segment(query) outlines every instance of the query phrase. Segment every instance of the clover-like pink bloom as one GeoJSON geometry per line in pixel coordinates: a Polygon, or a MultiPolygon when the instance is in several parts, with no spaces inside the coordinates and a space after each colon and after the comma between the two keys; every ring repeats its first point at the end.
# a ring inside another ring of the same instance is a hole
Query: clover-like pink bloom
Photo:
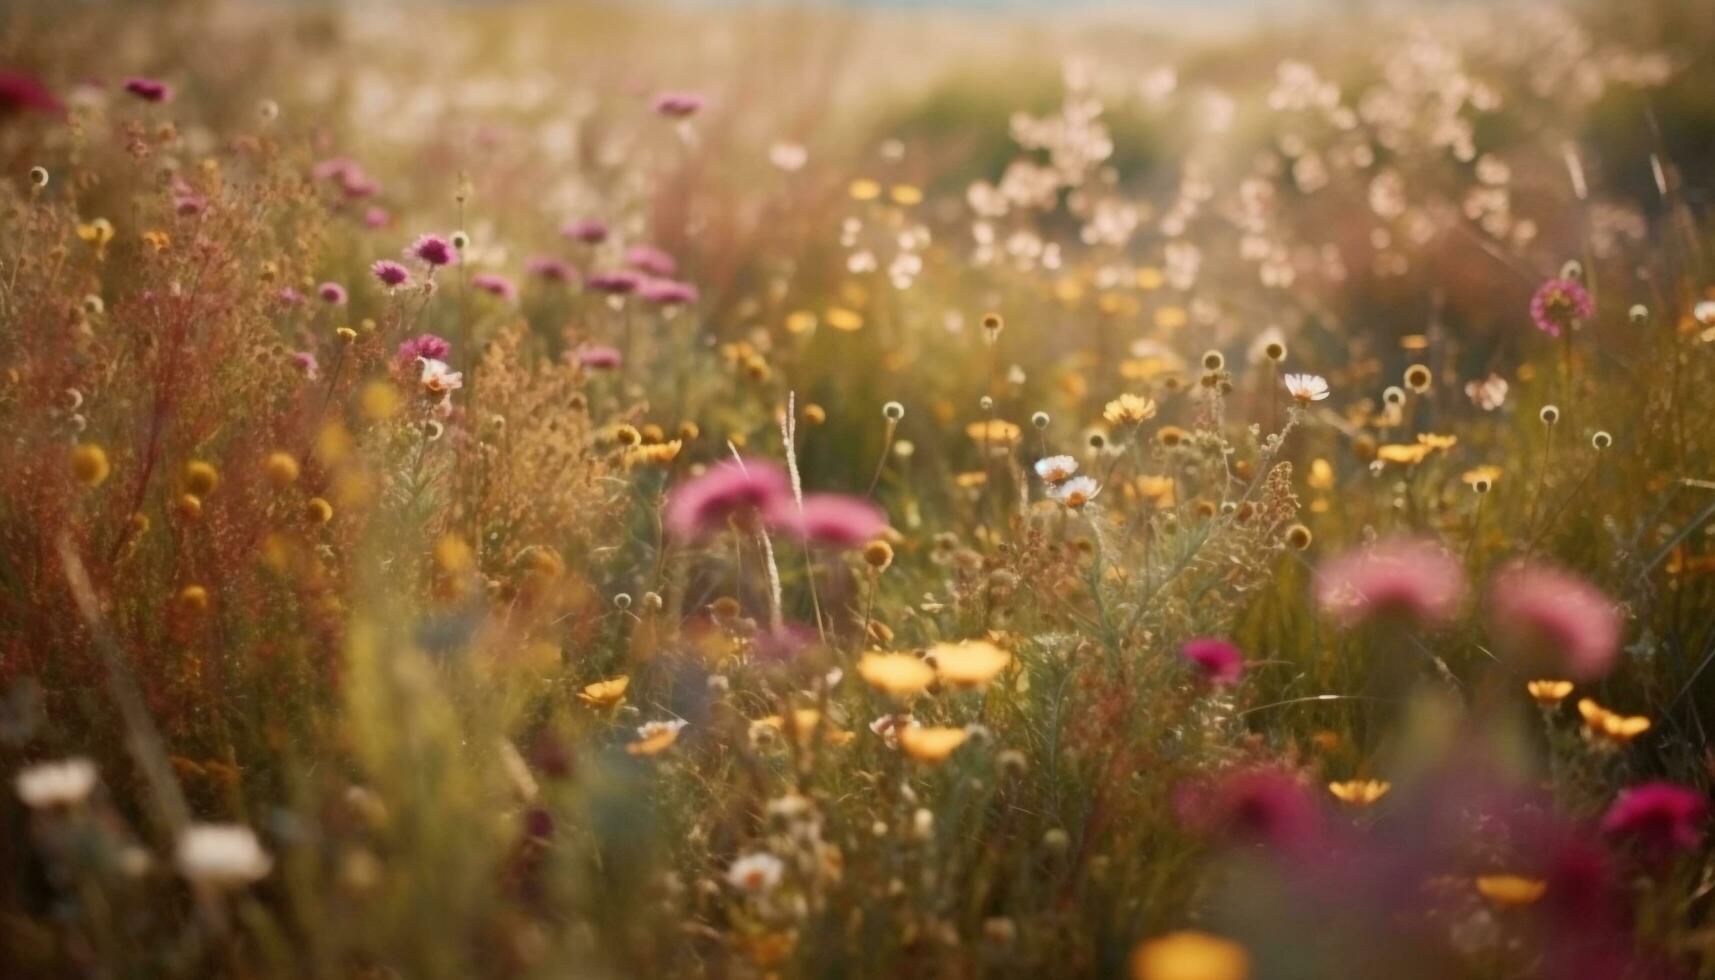
{"type": "Polygon", "coordinates": [[[1181,655],[1195,667],[1204,681],[1212,686],[1221,687],[1237,684],[1242,676],[1244,668],[1244,656],[1237,646],[1227,641],[1213,638],[1202,638],[1189,641],[1181,647],[1181,655]]]}
{"type": "Polygon", "coordinates": [[[595,245],[606,241],[610,233],[608,226],[604,223],[593,219],[584,219],[570,222],[562,228],[561,233],[563,237],[586,244],[595,245]]]}
{"type": "Polygon", "coordinates": [[[425,234],[418,237],[408,250],[408,254],[432,267],[438,267],[454,264],[457,260],[457,252],[446,238],[433,234],[425,234]]]}
{"type": "Polygon", "coordinates": [[[591,291],[617,295],[625,295],[636,291],[642,282],[641,277],[631,272],[601,272],[588,275],[585,280],[585,287],[591,291]]]}
{"type": "Polygon", "coordinates": [[[319,363],[314,353],[307,351],[298,351],[290,354],[290,362],[307,380],[314,381],[319,377],[319,363]]]}
{"type": "Polygon", "coordinates": [[[392,216],[387,210],[379,206],[371,206],[364,211],[363,222],[366,228],[379,229],[391,224],[392,216]]]}
{"type": "Polygon", "coordinates": [[[550,282],[569,282],[573,277],[573,270],[566,262],[551,256],[532,256],[526,260],[525,267],[527,273],[550,282]]]}
{"type": "Polygon", "coordinates": [[[1658,781],[1627,788],[1620,793],[1602,819],[1601,828],[1606,835],[1634,840],[1652,857],[1663,857],[1674,852],[1696,849],[1702,840],[1702,826],[1709,814],[1709,801],[1704,795],[1690,788],[1667,782],[1658,781]]]}
{"type": "Polygon", "coordinates": [[[1269,766],[1232,771],[1217,778],[1213,783],[1181,787],[1175,796],[1175,806],[1180,822],[1190,830],[1237,843],[1258,843],[1285,850],[1295,850],[1311,844],[1319,835],[1320,823],[1317,809],[1301,782],[1288,772],[1269,766]]]}
{"type": "Polygon", "coordinates": [[[348,301],[347,293],[343,286],[330,281],[322,283],[317,290],[319,298],[324,302],[331,305],[343,305],[348,301]]]}
{"type": "Polygon", "coordinates": [[[1530,301],[1530,316],[1537,329],[1559,338],[1564,330],[1569,330],[1579,321],[1590,318],[1595,312],[1593,300],[1586,289],[1579,283],[1570,279],[1557,278],[1546,281],[1536,292],[1530,301]]]}
{"type": "Polygon", "coordinates": [[[516,297],[516,289],[513,283],[504,277],[493,273],[480,273],[471,277],[471,285],[475,288],[505,300],[510,300],[516,297]]]}
{"type": "Polygon", "coordinates": [[[791,499],[790,483],[784,469],[767,460],[747,459],[719,463],[693,479],[674,488],[667,501],[665,523],[670,533],[681,538],[692,539],[721,531],[732,517],[766,514],[791,499]]]}
{"type": "Polygon", "coordinates": [[[623,257],[624,265],[653,277],[669,278],[677,274],[677,261],[664,250],[648,245],[635,245],[626,250],[623,257]]]}
{"type": "Polygon", "coordinates": [[[667,279],[647,279],[638,288],[638,295],[646,301],[663,306],[681,306],[693,303],[700,297],[697,288],[691,284],[667,279]]]}
{"type": "Polygon", "coordinates": [[[653,107],[658,114],[672,118],[686,118],[695,114],[704,107],[705,101],[700,95],[682,92],[667,92],[656,97],[653,107]]]}
{"type": "Polygon", "coordinates": [[[618,368],[624,362],[621,352],[614,347],[601,345],[588,345],[579,348],[573,353],[578,364],[586,369],[595,370],[610,370],[618,368]]]}
{"type": "Polygon", "coordinates": [[[1608,674],[1615,664],[1621,637],[1621,619],[1611,600],[1598,589],[1575,575],[1544,565],[1515,564],[1496,575],[1490,587],[1491,630],[1497,642],[1508,654],[1525,663],[1533,675],[1539,673],[1581,681],[1596,680],[1608,674]]]}
{"type": "Polygon", "coordinates": [[[804,496],[802,507],[790,496],[777,503],[768,516],[771,525],[812,543],[842,549],[861,547],[876,537],[887,525],[886,515],[880,508],[864,498],[836,493],[818,493],[804,496]]]}
{"type": "Polygon", "coordinates": [[[1377,619],[1402,618],[1432,625],[1448,622],[1457,614],[1465,593],[1465,578],[1459,563],[1441,547],[1428,540],[1412,538],[1392,538],[1346,553],[1324,564],[1317,572],[1317,598],[1323,610],[1349,627],[1377,619]]]}
{"type": "Polygon", "coordinates": [[[162,103],[170,100],[173,94],[170,86],[163,82],[158,80],[140,77],[134,77],[126,80],[123,84],[123,90],[147,102],[154,103],[162,103]]]}
{"type": "Polygon", "coordinates": [[[409,271],[400,263],[389,260],[377,260],[371,267],[371,273],[381,284],[391,289],[397,288],[407,283],[411,277],[409,271]]]}
{"type": "Polygon", "coordinates": [[[425,333],[401,343],[396,352],[395,363],[403,368],[413,365],[420,359],[444,361],[450,353],[450,344],[440,336],[430,333],[425,333]]]}

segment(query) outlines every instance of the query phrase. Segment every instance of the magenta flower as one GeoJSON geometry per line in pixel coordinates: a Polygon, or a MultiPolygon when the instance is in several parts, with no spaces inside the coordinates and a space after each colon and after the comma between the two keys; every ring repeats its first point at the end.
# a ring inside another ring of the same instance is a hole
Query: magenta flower
{"type": "Polygon", "coordinates": [[[1465,593],[1464,574],[1458,562],[1438,545],[1423,539],[1395,538],[1344,554],[1324,564],[1317,574],[1318,600],[1324,611],[1350,627],[1375,619],[1402,618],[1433,625],[1446,622],[1456,616],[1465,593]]]}
{"type": "Polygon", "coordinates": [[[481,273],[471,277],[471,286],[505,300],[510,300],[516,297],[516,289],[511,281],[497,274],[489,273],[481,273]]]}
{"type": "Polygon", "coordinates": [[[297,351],[290,355],[290,363],[303,375],[306,380],[315,381],[319,376],[319,363],[314,353],[306,351],[297,351]]]}
{"type": "Polygon", "coordinates": [[[608,226],[604,223],[593,219],[584,219],[571,222],[564,226],[561,231],[562,236],[572,240],[591,245],[599,244],[607,240],[610,234],[608,226]]]}
{"type": "Polygon", "coordinates": [[[1703,794],[1684,786],[1657,781],[1622,790],[1602,819],[1601,828],[1606,835],[1634,840],[1652,857],[1664,857],[1676,851],[1696,849],[1702,840],[1702,824],[1709,814],[1709,802],[1703,794]]]}
{"type": "Polygon", "coordinates": [[[1317,837],[1319,821],[1315,805],[1301,783],[1289,773],[1275,768],[1252,768],[1225,774],[1212,785],[1183,787],[1175,799],[1179,819],[1188,829],[1240,843],[1258,843],[1282,849],[1299,849],[1317,837]]]}
{"type": "Polygon", "coordinates": [[[447,266],[457,262],[457,252],[446,238],[432,234],[425,234],[418,237],[406,253],[431,267],[447,266]]]}
{"type": "Polygon", "coordinates": [[[31,111],[54,115],[63,113],[63,104],[49,89],[33,76],[18,71],[0,70],[0,119],[13,114],[31,111]]]}
{"type": "Polygon", "coordinates": [[[1181,655],[1198,669],[1203,680],[1211,686],[1218,687],[1230,686],[1238,683],[1242,676],[1245,664],[1242,652],[1230,642],[1212,638],[1202,638],[1189,641],[1181,647],[1181,655]]]}
{"type": "Polygon", "coordinates": [[[573,276],[573,270],[566,262],[551,256],[533,256],[526,260],[525,269],[529,274],[551,282],[569,282],[573,276]]]}
{"type": "Polygon", "coordinates": [[[420,358],[428,360],[444,361],[450,353],[450,345],[445,339],[430,333],[425,333],[401,343],[396,352],[395,363],[403,368],[411,366],[420,358]]]}
{"type": "Polygon", "coordinates": [[[620,351],[610,346],[584,346],[574,352],[577,363],[585,368],[593,370],[609,370],[619,368],[623,359],[620,351]]]}
{"type": "Polygon", "coordinates": [[[655,99],[654,109],[658,114],[672,118],[686,118],[692,116],[704,107],[706,101],[699,95],[681,92],[668,92],[660,95],[655,99]]]}
{"type": "Polygon", "coordinates": [[[1604,593],[1575,575],[1542,565],[1516,564],[1497,574],[1490,587],[1491,629],[1499,645],[1529,668],[1528,673],[1586,681],[1597,680],[1612,671],[1619,648],[1622,622],[1612,602],[1604,593]]]}
{"type": "Polygon", "coordinates": [[[645,279],[638,288],[638,295],[646,301],[664,306],[688,305],[695,302],[700,296],[694,285],[678,281],[662,279],[645,279]]]}
{"type": "Polygon", "coordinates": [[[635,274],[627,272],[605,272],[591,274],[586,277],[585,284],[589,290],[614,295],[624,295],[636,291],[641,282],[641,278],[635,274]]]}
{"type": "Polygon", "coordinates": [[[677,273],[677,263],[673,257],[661,249],[647,245],[638,245],[627,248],[623,257],[624,265],[653,277],[669,278],[677,273]]]}
{"type": "Polygon", "coordinates": [[[330,281],[320,284],[317,291],[320,299],[330,305],[344,305],[348,298],[347,293],[343,286],[330,281]]]}
{"type": "Polygon", "coordinates": [[[1530,303],[1530,316],[1537,329],[1559,338],[1564,330],[1570,330],[1577,322],[1594,316],[1594,304],[1589,294],[1581,284],[1570,279],[1555,278],[1547,281],[1535,292],[1530,303]]]}
{"type": "Polygon", "coordinates": [[[788,497],[779,502],[768,514],[770,525],[816,544],[841,549],[860,547],[876,537],[887,525],[886,515],[881,509],[864,498],[835,493],[821,493],[804,496],[801,509],[796,500],[788,497]]]}
{"type": "Polygon", "coordinates": [[[147,102],[154,103],[162,103],[170,100],[172,96],[172,90],[166,83],[153,79],[138,77],[134,77],[126,80],[123,84],[123,90],[147,102]]]}
{"type": "Polygon", "coordinates": [[[791,489],[786,473],[776,464],[765,460],[750,459],[725,462],[711,467],[703,474],[674,488],[667,501],[666,527],[676,537],[690,539],[721,531],[733,517],[747,517],[769,512],[782,503],[791,501],[791,489]]]}
{"type": "Polygon", "coordinates": [[[371,267],[371,273],[379,282],[390,289],[397,288],[406,284],[410,277],[408,270],[402,264],[389,260],[377,260],[371,267]]]}

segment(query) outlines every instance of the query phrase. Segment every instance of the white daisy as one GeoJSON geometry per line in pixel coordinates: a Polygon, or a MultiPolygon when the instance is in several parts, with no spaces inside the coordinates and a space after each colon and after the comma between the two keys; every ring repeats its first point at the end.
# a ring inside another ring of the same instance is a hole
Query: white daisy
{"type": "Polygon", "coordinates": [[[442,396],[462,387],[462,372],[452,371],[448,364],[440,360],[428,358],[418,358],[421,369],[421,385],[431,395],[442,396]]]}
{"type": "Polygon", "coordinates": [[[85,758],[75,757],[59,761],[42,763],[22,769],[15,778],[15,786],[19,796],[26,805],[35,809],[43,809],[72,806],[83,802],[95,788],[98,774],[94,763],[85,758]]]}
{"type": "Polygon", "coordinates": [[[1302,403],[1325,400],[1330,394],[1327,381],[1322,376],[1307,374],[1286,374],[1283,379],[1285,386],[1294,399],[1302,403]]]}
{"type": "Polygon", "coordinates": [[[1080,509],[1093,500],[1100,493],[1100,486],[1094,478],[1087,476],[1078,476],[1067,480],[1051,488],[1049,492],[1051,497],[1071,509],[1080,509]]]}
{"type": "Polygon", "coordinates": [[[1038,460],[1033,466],[1039,477],[1050,485],[1059,484],[1071,478],[1078,469],[1078,462],[1070,455],[1057,455],[1038,460]]]}
{"type": "Polygon", "coordinates": [[[253,831],[246,826],[234,824],[192,824],[180,838],[176,850],[176,863],[181,874],[191,881],[221,887],[232,887],[247,884],[265,877],[272,867],[272,859],[262,847],[253,831]]]}
{"type": "Polygon", "coordinates": [[[739,858],[728,868],[727,882],[738,890],[754,894],[760,894],[771,890],[779,884],[783,874],[784,864],[778,857],[766,852],[756,852],[739,858]]]}

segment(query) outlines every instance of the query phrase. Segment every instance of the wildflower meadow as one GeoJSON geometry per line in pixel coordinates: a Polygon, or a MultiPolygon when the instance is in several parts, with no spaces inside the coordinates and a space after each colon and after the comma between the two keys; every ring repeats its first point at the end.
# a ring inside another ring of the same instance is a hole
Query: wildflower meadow
{"type": "Polygon", "coordinates": [[[1715,0],[1098,4],[498,3],[39,2],[0,8],[0,978],[1126,978],[1140,980],[1715,979],[1715,0]]]}

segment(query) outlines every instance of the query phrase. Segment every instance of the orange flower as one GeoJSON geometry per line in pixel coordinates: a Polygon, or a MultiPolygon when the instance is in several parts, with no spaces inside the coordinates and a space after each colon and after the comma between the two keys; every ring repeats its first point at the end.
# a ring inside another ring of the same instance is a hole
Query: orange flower
{"type": "Polygon", "coordinates": [[[1246,980],[1250,975],[1250,956],[1242,946],[1216,936],[1193,930],[1181,930],[1143,943],[1134,950],[1130,960],[1130,975],[1133,980],[1246,980]]]}
{"type": "Polygon", "coordinates": [[[1328,787],[1331,793],[1338,799],[1345,803],[1356,806],[1367,806],[1377,801],[1391,789],[1391,784],[1385,781],[1372,779],[1355,779],[1342,782],[1331,782],[1328,787]]]}
{"type": "Polygon", "coordinates": [[[1556,707],[1570,694],[1574,686],[1572,681],[1545,679],[1527,681],[1527,691],[1543,707],[1556,707]]]}
{"type": "Polygon", "coordinates": [[[932,764],[942,762],[967,740],[968,734],[965,728],[943,727],[906,727],[899,730],[897,737],[901,748],[909,756],[918,761],[932,764]]]}
{"type": "Polygon", "coordinates": [[[1497,905],[1508,906],[1519,906],[1532,904],[1542,897],[1548,885],[1542,880],[1507,874],[1478,876],[1474,881],[1476,890],[1485,898],[1497,905]]]}

